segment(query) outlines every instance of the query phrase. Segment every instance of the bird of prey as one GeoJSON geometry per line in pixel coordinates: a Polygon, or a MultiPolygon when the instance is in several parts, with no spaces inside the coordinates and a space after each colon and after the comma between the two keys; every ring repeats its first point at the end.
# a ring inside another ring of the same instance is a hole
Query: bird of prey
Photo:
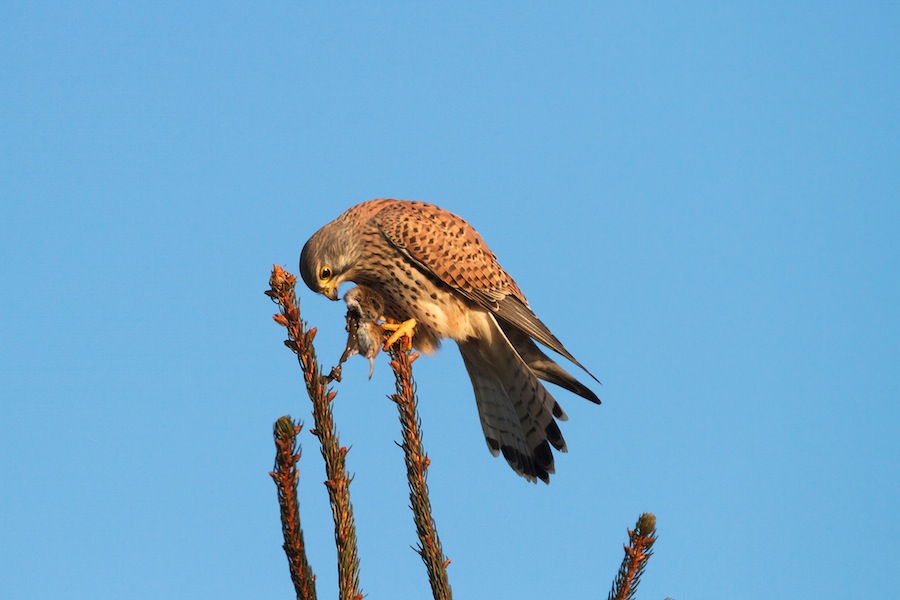
{"type": "Polygon", "coordinates": [[[565,413],[539,380],[552,382],[599,405],[599,398],[538,348],[537,342],[568,359],[596,380],[533,313],[522,292],[472,226],[458,216],[429,203],[391,199],[377,199],[355,205],[316,232],[303,247],[300,259],[300,275],[311,290],[337,301],[339,285],[350,280],[374,293],[384,318],[414,326],[414,347],[427,353],[435,352],[443,338],[456,341],[473,387],[481,423],[489,449],[494,456],[502,454],[512,468],[528,480],[549,482],[549,475],[555,472],[551,446],[561,452],[568,450],[555,420],[567,420],[565,413]]]}

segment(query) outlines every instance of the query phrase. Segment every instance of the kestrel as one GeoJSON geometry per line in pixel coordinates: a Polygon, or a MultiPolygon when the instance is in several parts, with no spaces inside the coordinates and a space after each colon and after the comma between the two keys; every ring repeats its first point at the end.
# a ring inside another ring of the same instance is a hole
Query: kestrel
{"type": "Polygon", "coordinates": [[[340,284],[349,280],[372,290],[386,319],[415,322],[414,344],[417,349],[432,354],[446,337],[456,342],[472,383],[480,419],[489,450],[495,456],[502,454],[514,471],[531,481],[549,482],[549,475],[555,472],[551,445],[561,453],[568,450],[556,422],[568,417],[538,379],[552,382],[599,405],[598,397],[539,349],[535,341],[555,351],[591,375],[533,313],[519,287],[498,262],[479,234],[463,218],[428,203],[390,199],[377,199],[355,205],[315,233],[304,246],[300,259],[300,274],[310,289],[336,301],[340,284]]]}

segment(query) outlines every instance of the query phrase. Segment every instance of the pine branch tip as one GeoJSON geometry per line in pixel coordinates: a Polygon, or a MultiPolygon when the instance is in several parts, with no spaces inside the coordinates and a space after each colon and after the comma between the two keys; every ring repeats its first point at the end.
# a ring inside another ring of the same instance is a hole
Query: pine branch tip
{"type": "Polygon", "coordinates": [[[656,516],[652,513],[643,513],[639,518],[637,524],[637,530],[640,535],[648,535],[652,536],[655,532],[656,528],[656,516]]]}

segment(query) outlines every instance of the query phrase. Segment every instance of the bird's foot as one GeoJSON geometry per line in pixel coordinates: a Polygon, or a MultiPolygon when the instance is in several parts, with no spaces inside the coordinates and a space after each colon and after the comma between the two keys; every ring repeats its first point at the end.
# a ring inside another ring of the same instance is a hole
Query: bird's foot
{"type": "Polygon", "coordinates": [[[411,346],[412,339],[414,335],[416,323],[416,319],[409,319],[401,323],[381,323],[380,326],[386,331],[393,331],[392,335],[385,341],[383,348],[385,351],[402,337],[408,338],[411,346]]]}

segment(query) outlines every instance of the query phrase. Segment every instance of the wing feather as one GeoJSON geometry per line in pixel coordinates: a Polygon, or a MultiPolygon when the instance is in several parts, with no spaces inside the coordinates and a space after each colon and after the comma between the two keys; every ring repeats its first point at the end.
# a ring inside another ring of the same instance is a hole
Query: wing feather
{"type": "Polygon", "coordinates": [[[513,279],[500,265],[495,256],[475,229],[459,216],[427,203],[395,200],[386,202],[372,218],[388,242],[404,255],[423,272],[451,287],[472,302],[490,311],[505,322],[568,359],[598,381],[563,345],[531,310],[523,294],[513,279]]]}

